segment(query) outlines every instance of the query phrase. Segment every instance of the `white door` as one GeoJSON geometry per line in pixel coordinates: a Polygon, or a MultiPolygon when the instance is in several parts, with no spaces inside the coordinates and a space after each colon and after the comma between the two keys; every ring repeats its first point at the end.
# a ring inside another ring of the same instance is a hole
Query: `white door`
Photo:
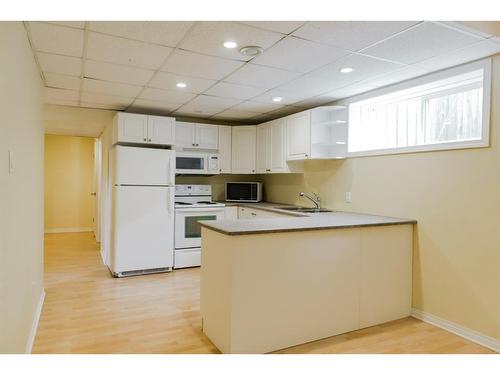
{"type": "Polygon", "coordinates": [[[148,143],[151,143],[161,145],[173,145],[175,142],[175,118],[158,116],[148,116],[147,122],[148,132],[148,143]]]}
{"type": "Polygon", "coordinates": [[[117,129],[117,133],[118,142],[143,143],[147,143],[147,116],[145,115],[119,112],[117,115],[118,116],[117,129]]]}
{"type": "Polygon", "coordinates": [[[232,128],[232,173],[250,174],[255,173],[256,165],[256,126],[236,126],[232,128]]]}
{"type": "Polygon", "coordinates": [[[174,231],[174,187],[168,187],[115,186],[113,189],[114,195],[111,258],[111,270],[116,273],[128,271],[168,267],[173,267],[174,231]]]}
{"type": "Polygon", "coordinates": [[[219,152],[219,169],[220,173],[231,173],[231,126],[218,126],[219,152]]]}
{"type": "Polygon", "coordinates": [[[175,249],[198,248],[201,246],[201,227],[198,221],[203,220],[215,220],[224,218],[224,207],[215,207],[211,208],[176,208],[175,213],[175,249]]]}
{"type": "Polygon", "coordinates": [[[267,123],[256,126],[256,173],[266,173],[270,172],[269,157],[269,149],[270,141],[269,137],[270,123],[267,123]]]}
{"type": "Polygon", "coordinates": [[[310,157],[310,110],[286,117],[287,147],[287,160],[300,159],[305,159],[310,157]]]}
{"type": "Polygon", "coordinates": [[[270,134],[269,151],[269,163],[271,172],[276,173],[284,173],[289,172],[286,161],[286,121],[283,119],[279,119],[271,122],[269,134],[270,134]]]}
{"type": "Polygon", "coordinates": [[[196,124],[187,122],[176,122],[175,128],[175,146],[185,148],[191,148],[195,147],[195,132],[196,124]]]}
{"type": "Polygon", "coordinates": [[[121,146],[115,146],[112,150],[113,163],[115,170],[114,172],[115,176],[114,184],[125,185],[146,185],[173,186],[175,183],[175,152],[170,150],[149,148],[145,148],[121,146]]]}
{"type": "Polygon", "coordinates": [[[195,140],[196,148],[205,149],[209,149],[218,150],[218,126],[212,125],[196,124],[196,135],[195,140]]]}

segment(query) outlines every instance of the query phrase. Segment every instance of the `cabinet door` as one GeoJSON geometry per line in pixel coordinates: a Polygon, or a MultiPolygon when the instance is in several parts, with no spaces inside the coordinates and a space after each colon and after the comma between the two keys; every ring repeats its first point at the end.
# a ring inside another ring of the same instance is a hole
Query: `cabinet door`
{"type": "Polygon", "coordinates": [[[269,157],[270,141],[269,137],[270,133],[270,123],[264,123],[256,127],[256,173],[266,173],[270,172],[269,157]]]}
{"type": "Polygon", "coordinates": [[[163,145],[173,145],[175,141],[175,118],[158,116],[148,116],[148,143],[158,144],[163,145]]]}
{"type": "Polygon", "coordinates": [[[283,119],[279,119],[274,121],[270,124],[269,136],[270,134],[269,161],[269,166],[272,173],[284,173],[289,172],[286,161],[286,121],[283,119]]]}
{"type": "Polygon", "coordinates": [[[212,125],[196,124],[196,131],[195,140],[196,148],[205,149],[209,149],[218,150],[218,126],[212,125]]]}
{"type": "Polygon", "coordinates": [[[147,115],[135,114],[119,112],[116,116],[117,116],[117,142],[143,143],[147,143],[147,115]]]}
{"type": "Polygon", "coordinates": [[[251,174],[255,173],[256,157],[256,126],[236,126],[232,128],[232,173],[251,174]]]}
{"type": "Polygon", "coordinates": [[[175,132],[175,146],[179,147],[188,148],[195,148],[195,129],[196,125],[194,123],[182,122],[177,122],[175,132]]]}
{"type": "Polygon", "coordinates": [[[310,111],[306,111],[286,117],[287,146],[287,159],[290,160],[305,159],[310,157],[310,111]]]}
{"type": "Polygon", "coordinates": [[[219,168],[220,173],[231,173],[231,126],[218,126],[218,130],[219,168]]]}

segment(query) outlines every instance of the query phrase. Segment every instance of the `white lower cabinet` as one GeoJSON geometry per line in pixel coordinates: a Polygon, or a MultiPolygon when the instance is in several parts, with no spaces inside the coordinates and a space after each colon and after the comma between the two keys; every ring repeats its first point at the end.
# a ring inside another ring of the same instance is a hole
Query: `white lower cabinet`
{"type": "Polygon", "coordinates": [[[226,206],[225,209],[225,219],[234,220],[238,219],[238,207],[236,206],[226,206]]]}
{"type": "Polygon", "coordinates": [[[256,174],[256,126],[235,126],[231,128],[232,136],[231,168],[233,174],[256,174]]]}

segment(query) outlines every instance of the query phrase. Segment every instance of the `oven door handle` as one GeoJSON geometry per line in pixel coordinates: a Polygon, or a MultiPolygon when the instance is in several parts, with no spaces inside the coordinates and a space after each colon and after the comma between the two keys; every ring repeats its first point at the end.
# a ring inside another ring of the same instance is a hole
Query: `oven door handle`
{"type": "Polygon", "coordinates": [[[175,211],[178,212],[187,213],[191,213],[195,216],[197,212],[204,212],[202,213],[211,212],[224,212],[225,207],[220,207],[216,208],[176,208],[175,211]]]}

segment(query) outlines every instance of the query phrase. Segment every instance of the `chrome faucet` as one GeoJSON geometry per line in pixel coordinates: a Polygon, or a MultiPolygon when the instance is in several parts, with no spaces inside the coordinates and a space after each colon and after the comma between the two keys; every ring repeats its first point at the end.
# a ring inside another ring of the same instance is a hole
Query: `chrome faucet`
{"type": "Polygon", "coordinates": [[[314,197],[312,197],[303,192],[301,192],[300,191],[299,196],[308,198],[310,200],[315,204],[316,208],[316,209],[320,210],[321,206],[320,208],[321,201],[319,195],[313,192],[314,197]]]}

